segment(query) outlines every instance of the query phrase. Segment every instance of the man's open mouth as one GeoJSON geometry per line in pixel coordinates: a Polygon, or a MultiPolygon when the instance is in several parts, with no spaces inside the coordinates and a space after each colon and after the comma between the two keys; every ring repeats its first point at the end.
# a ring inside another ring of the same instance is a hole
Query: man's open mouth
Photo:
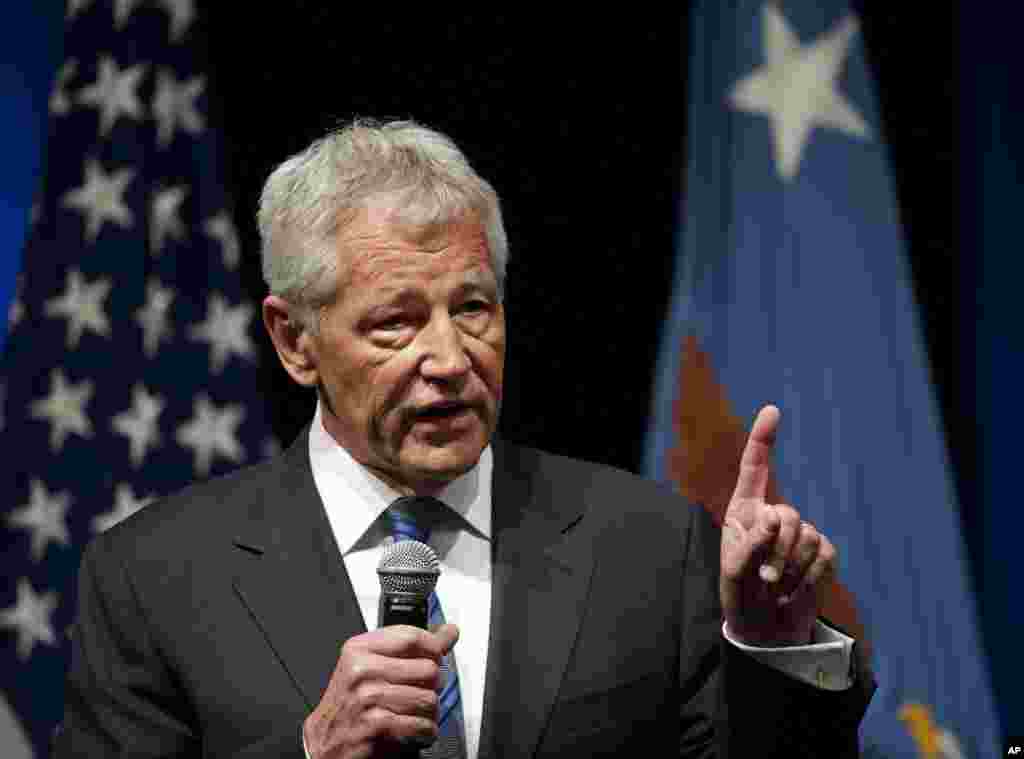
{"type": "Polygon", "coordinates": [[[416,412],[416,417],[419,419],[431,420],[436,419],[443,419],[456,416],[465,411],[469,408],[468,404],[460,402],[445,402],[438,404],[434,404],[416,412]]]}

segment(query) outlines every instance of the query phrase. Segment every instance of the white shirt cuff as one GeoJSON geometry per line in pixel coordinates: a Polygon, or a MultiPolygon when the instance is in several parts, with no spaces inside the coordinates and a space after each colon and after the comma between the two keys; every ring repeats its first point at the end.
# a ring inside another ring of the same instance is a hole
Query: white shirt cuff
{"type": "Polygon", "coordinates": [[[756,647],[743,644],[731,637],[724,621],[722,629],[723,635],[730,643],[762,663],[823,690],[839,691],[849,689],[853,683],[851,675],[851,659],[854,639],[816,620],[812,644],[800,646],[772,647],[756,647]]]}

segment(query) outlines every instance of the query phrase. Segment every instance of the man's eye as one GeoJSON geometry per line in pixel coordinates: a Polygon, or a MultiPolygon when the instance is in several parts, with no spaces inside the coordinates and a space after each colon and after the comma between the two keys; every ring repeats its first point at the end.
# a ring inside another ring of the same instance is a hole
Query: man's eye
{"type": "Polygon", "coordinates": [[[395,316],[384,320],[376,324],[375,328],[379,330],[390,331],[398,330],[405,326],[406,322],[405,317],[395,316]]]}

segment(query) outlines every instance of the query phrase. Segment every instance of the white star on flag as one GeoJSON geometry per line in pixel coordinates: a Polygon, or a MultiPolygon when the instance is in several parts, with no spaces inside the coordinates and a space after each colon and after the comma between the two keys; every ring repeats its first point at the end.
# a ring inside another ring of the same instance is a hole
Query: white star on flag
{"type": "Polygon", "coordinates": [[[36,643],[43,643],[54,646],[58,643],[49,618],[58,605],[58,594],[51,591],[37,596],[26,578],[22,577],[18,583],[16,605],[0,611],[0,628],[12,629],[16,630],[18,639],[17,646],[18,657],[23,661],[29,658],[36,643]]]}
{"type": "Polygon", "coordinates": [[[60,368],[56,368],[51,371],[51,390],[49,396],[41,400],[33,401],[30,406],[31,418],[48,421],[51,425],[50,440],[51,451],[57,452],[61,450],[69,434],[73,433],[84,438],[92,437],[92,428],[84,410],[93,393],[93,383],[87,379],[76,385],[70,385],[60,368]]]}
{"type": "Polygon", "coordinates": [[[204,225],[204,230],[208,236],[220,243],[222,251],[222,256],[225,267],[230,270],[235,270],[238,266],[240,259],[240,245],[236,230],[227,212],[224,210],[207,220],[204,225]]]}
{"type": "Polygon", "coordinates": [[[135,321],[143,328],[144,346],[144,351],[147,357],[154,358],[162,341],[172,339],[173,332],[170,319],[170,307],[175,297],[172,289],[162,287],[159,281],[155,279],[150,279],[146,286],[147,298],[145,305],[136,312],[135,321]]]}
{"type": "Polygon", "coordinates": [[[66,20],[71,21],[91,4],[92,0],[68,0],[68,5],[66,15],[66,20]]]}
{"type": "Polygon", "coordinates": [[[67,85],[77,72],[77,60],[69,59],[63,63],[56,75],[54,87],[49,102],[49,109],[52,114],[60,116],[65,115],[70,111],[71,102],[66,89],[67,85]]]}
{"type": "Polygon", "coordinates": [[[104,532],[146,506],[154,500],[154,496],[148,496],[141,498],[136,497],[131,486],[126,483],[119,483],[115,490],[115,507],[110,511],[99,515],[92,520],[92,527],[94,534],[104,532]]]}
{"type": "Polygon", "coordinates": [[[209,298],[206,320],[192,327],[190,331],[190,338],[197,341],[207,341],[210,345],[210,362],[211,372],[218,375],[222,372],[229,358],[233,354],[245,359],[253,359],[255,350],[248,333],[248,328],[253,312],[252,306],[244,303],[232,308],[220,293],[212,293],[209,298]]]}
{"type": "Polygon", "coordinates": [[[16,297],[11,301],[8,310],[8,329],[13,330],[21,321],[24,315],[24,308],[20,298],[16,297]]]}
{"type": "Polygon", "coordinates": [[[86,237],[90,243],[95,241],[104,222],[110,221],[123,228],[129,228],[133,221],[132,212],[124,205],[123,194],[137,172],[133,169],[127,168],[117,170],[106,175],[97,160],[89,159],[86,164],[86,180],[82,186],[67,192],[62,199],[62,206],[78,209],[88,217],[86,237]]]}
{"type": "Polygon", "coordinates": [[[77,102],[96,106],[101,110],[100,131],[101,136],[107,136],[118,118],[124,114],[139,120],[142,116],[142,107],[136,92],[140,80],[144,75],[147,68],[146,64],[138,64],[121,72],[113,59],[104,55],[99,62],[98,78],[95,83],[81,90],[77,102]]]}
{"type": "Polygon", "coordinates": [[[175,42],[181,41],[186,30],[193,22],[195,15],[193,0],[158,0],[170,17],[170,39],[175,42]]]}
{"type": "Polygon", "coordinates": [[[188,192],[188,188],[184,186],[178,186],[156,191],[151,203],[150,252],[154,255],[159,255],[168,236],[177,241],[181,241],[185,235],[185,227],[179,215],[181,206],[188,192]]]}
{"type": "Polygon", "coordinates": [[[160,439],[158,419],[167,403],[158,395],[150,395],[141,383],[136,383],[133,387],[133,400],[131,408],[115,416],[111,421],[112,428],[119,434],[129,439],[130,447],[130,457],[134,468],[140,468],[148,449],[159,447],[160,439]]]}
{"type": "MultiPolygon", "coordinates": [[[[45,754],[61,718],[60,698],[70,634],[86,644],[84,627],[69,627],[75,616],[74,569],[90,541],[102,544],[124,529],[157,518],[159,506],[145,504],[190,484],[257,461],[270,428],[267,404],[252,379],[257,370],[259,306],[246,290],[239,229],[235,230],[231,184],[223,180],[225,136],[213,112],[209,21],[197,0],[59,0],[67,16],[63,53],[53,60],[50,91],[39,105],[51,124],[45,166],[19,221],[26,226],[29,203],[38,202],[25,238],[24,289],[0,313],[13,326],[4,344],[18,370],[0,374],[0,420],[11,483],[0,528],[5,533],[7,590],[0,602],[0,639],[6,698],[0,696],[0,759],[45,754]],[[5,725],[25,734],[28,748],[12,747],[5,725]]],[[[40,2],[29,0],[12,5],[35,8],[40,2]]]]}
{"type": "Polygon", "coordinates": [[[771,119],[776,164],[782,177],[788,181],[797,175],[803,151],[814,126],[829,127],[857,137],[870,138],[869,128],[861,116],[838,90],[838,79],[852,39],[859,27],[854,15],[847,15],[832,32],[822,36],[812,44],[802,45],[776,6],[770,3],[763,7],[763,36],[766,62],[735,85],[729,96],[730,103],[739,110],[766,114],[771,119]]]}
{"type": "Polygon", "coordinates": [[[33,560],[38,563],[44,556],[48,545],[51,541],[67,547],[71,542],[65,518],[72,499],[68,491],[49,493],[41,480],[33,478],[30,483],[31,494],[29,504],[11,513],[7,521],[14,526],[29,529],[32,534],[31,540],[33,560]]]}
{"type": "Polygon", "coordinates": [[[130,16],[140,4],[142,0],[116,0],[115,5],[115,23],[118,30],[122,29],[130,16]]]}
{"type": "Polygon", "coordinates": [[[206,393],[199,393],[194,400],[194,410],[193,417],[179,428],[176,439],[181,446],[193,449],[194,455],[194,469],[201,478],[208,475],[215,453],[236,464],[243,462],[245,452],[237,437],[237,430],[245,415],[244,407],[239,404],[230,404],[219,408],[213,405],[206,393]]]}
{"type": "Polygon", "coordinates": [[[161,148],[165,148],[171,143],[176,129],[180,129],[194,136],[202,132],[204,125],[203,117],[196,108],[196,100],[203,92],[205,85],[205,77],[201,76],[194,77],[186,81],[178,82],[171,70],[162,68],[158,71],[156,90],[152,106],[153,112],[158,124],[158,143],[161,148]]]}
{"type": "Polygon", "coordinates": [[[111,288],[110,278],[98,278],[92,283],[86,283],[79,269],[72,269],[67,272],[65,289],[62,295],[46,301],[45,312],[48,317],[64,317],[68,319],[68,332],[66,345],[70,349],[76,348],[85,329],[104,337],[110,337],[110,325],[103,308],[103,302],[111,288]]]}
{"type": "Polygon", "coordinates": [[[17,275],[15,293],[9,306],[8,313],[8,331],[12,330],[19,325],[24,316],[25,311],[22,299],[22,293],[24,281],[24,275],[17,275]]]}

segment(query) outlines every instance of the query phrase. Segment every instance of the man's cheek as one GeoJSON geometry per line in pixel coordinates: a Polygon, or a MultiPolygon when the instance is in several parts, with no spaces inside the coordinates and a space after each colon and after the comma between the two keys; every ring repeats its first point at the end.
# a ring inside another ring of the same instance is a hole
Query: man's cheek
{"type": "Polygon", "coordinates": [[[411,426],[407,417],[398,408],[391,406],[370,406],[374,409],[371,413],[371,422],[377,430],[380,438],[386,443],[396,448],[400,445],[401,441],[408,433],[411,426]]]}

